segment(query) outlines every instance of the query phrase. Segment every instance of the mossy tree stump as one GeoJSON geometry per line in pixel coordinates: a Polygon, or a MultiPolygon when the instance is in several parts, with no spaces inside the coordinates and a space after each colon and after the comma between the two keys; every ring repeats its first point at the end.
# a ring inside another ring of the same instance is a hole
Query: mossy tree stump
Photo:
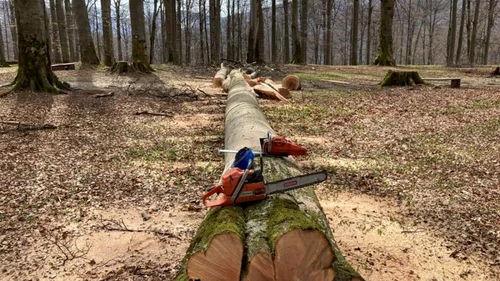
{"type": "MultiPolygon", "coordinates": [[[[176,278],[177,281],[199,280],[204,281],[232,281],[236,280],[257,281],[298,280],[338,280],[363,280],[345,260],[335,242],[326,217],[322,210],[313,188],[309,187],[271,196],[265,200],[237,206],[217,207],[211,209],[195,234],[176,278]],[[217,255],[217,260],[214,253],[225,253],[217,255]]],[[[268,131],[274,133],[259,107],[258,101],[240,72],[232,71],[228,83],[228,99],[226,104],[225,125],[225,148],[236,150],[246,146],[260,152],[259,138],[266,137],[268,131]]],[[[264,174],[267,181],[273,181],[301,174],[300,168],[289,158],[265,158],[264,163],[264,174]]],[[[234,159],[234,154],[225,154],[225,171],[229,169],[234,159]]]]}
{"type": "Polygon", "coordinates": [[[414,86],[420,84],[425,84],[425,83],[420,76],[417,71],[395,71],[389,70],[381,84],[382,87],[389,86],[414,86]]]}

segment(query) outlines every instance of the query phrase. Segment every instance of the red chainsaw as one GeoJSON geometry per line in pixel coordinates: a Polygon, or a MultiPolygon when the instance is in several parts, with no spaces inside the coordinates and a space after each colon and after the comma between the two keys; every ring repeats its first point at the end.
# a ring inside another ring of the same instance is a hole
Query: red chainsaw
{"type": "Polygon", "coordinates": [[[322,171],[284,179],[276,182],[266,183],[262,174],[263,170],[263,157],[285,157],[290,156],[305,155],[307,151],[305,148],[294,143],[281,136],[273,136],[268,132],[268,137],[264,139],[260,139],[262,152],[254,152],[249,148],[243,148],[238,151],[232,150],[221,150],[221,152],[236,152],[235,160],[231,167],[222,177],[222,183],[209,191],[203,195],[203,204],[208,207],[233,205],[247,202],[263,200],[270,194],[284,192],[300,188],[319,183],[327,179],[327,175],[326,171],[322,171]],[[254,167],[254,158],[256,154],[260,156],[259,167],[254,167]],[[216,194],[221,194],[218,198],[212,201],[207,202],[208,198],[216,194]]]}

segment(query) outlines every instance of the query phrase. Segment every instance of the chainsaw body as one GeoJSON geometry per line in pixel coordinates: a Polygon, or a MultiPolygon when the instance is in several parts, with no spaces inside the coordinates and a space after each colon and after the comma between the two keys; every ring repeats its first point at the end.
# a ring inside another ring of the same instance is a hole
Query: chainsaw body
{"type": "Polygon", "coordinates": [[[273,136],[269,131],[267,137],[268,138],[261,138],[260,141],[262,151],[265,155],[274,156],[281,156],[286,157],[291,155],[294,156],[307,155],[307,150],[306,148],[295,143],[289,140],[282,136],[273,136]]]}

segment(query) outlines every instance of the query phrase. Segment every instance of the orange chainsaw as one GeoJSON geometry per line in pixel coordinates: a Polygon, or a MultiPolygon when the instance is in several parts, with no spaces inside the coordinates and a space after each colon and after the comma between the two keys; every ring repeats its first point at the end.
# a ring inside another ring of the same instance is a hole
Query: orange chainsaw
{"type": "MultiPolygon", "coordinates": [[[[277,156],[300,155],[305,154],[305,149],[289,141],[282,137],[272,137],[269,133],[267,139],[261,139],[262,153],[254,153],[250,148],[243,148],[237,151],[234,162],[229,170],[223,174],[221,184],[215,187],[202,196],[203,204],[208,207],[223,206],[233,205],[247,202],[263,200],[270,194],[284,192],[300,188],[319,183],[327,179],[327,175],[326,171],[322,171],[293,177],[270,183],[266,183],[262,174],[263,170],[263,156],[277,156]],[[254,167],[254,154],[260,155],[260,167],[254,167]],[[221,194],[218,198],[212,201],[207,202],[208,198],[216,194],[221,194]],[[286,147],[291,148],[291,150],[286,150],[286,147]],[[277,139],[277,143],[272,141],[277,139]]],[[[231,150],[223,150],[220,152],[236,152],[231,150]]]]}

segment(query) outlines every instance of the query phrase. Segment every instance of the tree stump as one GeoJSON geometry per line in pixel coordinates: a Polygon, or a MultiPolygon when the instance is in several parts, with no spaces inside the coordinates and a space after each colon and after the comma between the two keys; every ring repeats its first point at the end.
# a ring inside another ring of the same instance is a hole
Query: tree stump
{"type": "MultiPolygon", "coordinates": [[[[201,224],[192,241],[175,280],[180,281],[196,280],[207,281],[232,281],[236,280],[255,281],[269,281],[286,280],[307,281],[312,280],[317,281],[328,280],[345,281],[363,280],[342,256],[335,242],[326,217],[321,208],[313,188],[310,187],[270,196],[264,200],[243,205],[212,208],[201,224]]],[[[225,149],[236,150],[246,146],[260,152],[260,137],[266,137],[269,131],[273,132],[259,106],[258,101],[241,74],[231,72],[225,118],[225,149]]],[[[264,159],[264,176],[269,182],[301,174],[300,169],[291,158],[274,157],[264,159]]],[[[235,154],[225,154],[225,171],[230,170],[235,154]]]]}
{"type": "Polygon", "coordinates": [[[420,84],[424,85],[425,83],[420,76],[417,71],[395,71],[389,70],[381,84],[382,87],[389,86],[414,86],[420,84]]]}

